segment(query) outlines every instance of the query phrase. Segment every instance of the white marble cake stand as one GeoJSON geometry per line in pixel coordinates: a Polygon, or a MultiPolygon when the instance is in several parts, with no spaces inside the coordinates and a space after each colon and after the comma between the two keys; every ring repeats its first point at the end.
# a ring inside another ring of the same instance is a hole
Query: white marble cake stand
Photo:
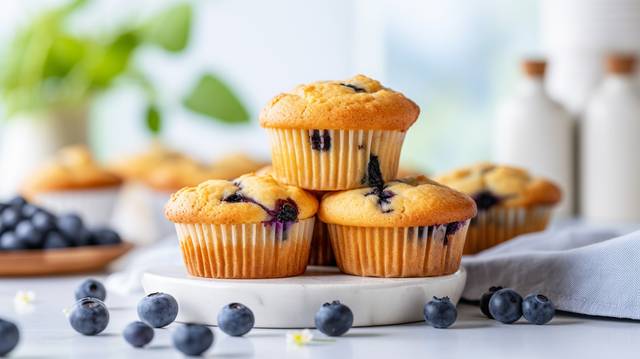
{"type": "Polygon", "coordinates": [[[159,292],[169,293],[177,299],[180,308],[177,320],[181,322],[193,322],[211,325],[216,325],[216,316],[221,307],[232,302],[239,302],[245,304],[255,313],[255,327],[266,328],[309,328],[314,327],[313,317],[323,302],[338,300],[350,307],[354,314],[354,326],[388,325],[419,321],[423,320],[423,305],[434,296],[447,296],[457,304],[465,284],[466,274],[463,268],[452,275],[428,278],[367,278],[341,274],[335,268],[325,267],[309,267],[304,275],[290,278],[250,280],[218,280],[193,277],[188,275],[182,266],[152,268],[143,275],[142,283],[146,293],[159,292]]]}

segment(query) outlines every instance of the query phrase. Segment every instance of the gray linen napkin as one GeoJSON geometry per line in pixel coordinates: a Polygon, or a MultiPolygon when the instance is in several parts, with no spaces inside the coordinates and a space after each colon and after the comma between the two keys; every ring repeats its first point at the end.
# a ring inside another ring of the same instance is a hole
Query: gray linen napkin
{"type": "Polygon", "coordinates": [[[584,314],[621,318],[640,319],[640,230],[623,235],[610,230],[587,228],[579,226],[555,231],[548,231],[524,235],[473,256],[465,256],[462,262],[468,274],[466,287],[462,295],[465,299],[476,300],[491,286],[498,285],[513,288],[524,296],[531,293],[541,293],[547,295],[560,310],[584,314]]]}

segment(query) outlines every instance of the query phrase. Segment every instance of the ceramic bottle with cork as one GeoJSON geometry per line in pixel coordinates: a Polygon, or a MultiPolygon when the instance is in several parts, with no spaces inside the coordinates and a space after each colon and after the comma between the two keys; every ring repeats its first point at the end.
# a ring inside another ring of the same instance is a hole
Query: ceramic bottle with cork
{"type": "Polygon", "coordinates": [[[588,104],[581,126],[581,212],[587,219],[614,223],[633,222],[640,222],[640,92],[634,72],[636,61],[634,56],[622,54],[610,55],[606,60],[607,73],[601,84],[594,93],[588,104]]]}
{"type": "Polygon", "coordinates": [[[569,217],[573,214],[575,158],[574,135],[575,126],[573,118],[561,105],[550,98],[545,88],[544,78],[546,67],[546,61],[537,59],[528,59],[521,62],[523,75],[512,97],[505,102],[499,109],[495,123],[494,157],[497,162],[522,167],[537,175],[550,178],[562,188],[563,198],[555,213],[563,217],[569,217]]]}

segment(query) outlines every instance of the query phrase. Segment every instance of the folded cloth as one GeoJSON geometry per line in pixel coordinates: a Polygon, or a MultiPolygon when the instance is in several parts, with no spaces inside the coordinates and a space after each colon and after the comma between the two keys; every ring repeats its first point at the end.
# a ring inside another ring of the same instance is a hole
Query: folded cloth
{"type": "Polygon", "coordinates": [[[640,319],[640,230],[623,235],[616,231],[579,227],[575,227],[554,231],[542,232],[521,236],[473,256],[463,257],[463,264],[467,271],[467,283],[462,297],[469,300],[476,300],[493,285],[512,288],[524,296],[531,293],[539,293],[548,296],[559,310],[583,314],[621,318],[640,319]]]}

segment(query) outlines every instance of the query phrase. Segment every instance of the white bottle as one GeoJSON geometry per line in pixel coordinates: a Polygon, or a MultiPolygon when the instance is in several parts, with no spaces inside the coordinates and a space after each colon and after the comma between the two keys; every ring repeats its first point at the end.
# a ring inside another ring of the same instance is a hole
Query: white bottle
{"type": "Polygon", "coordinates": [[[527,169],[532,175],[548,178],[561,187],[563,195],[562,201],[554,212],[564,218],[573,215],[574,201],[574,173],[575,161],[574,134],[575,128],[574,121],[570,115],[561,105],[550,98],[545,90],[544,79],[546,63],[540,60],[524,60],[522,66],[524,75],[512,97],[500,107],[495,123],[494,158],[498,163],[515,165],[527,169]]]}
{"type": "Polygon", "coordinates": [[[614,223],[631,222],[640,222],[640,91],[634,75],[635,58],[627,55],[612,55],[607,60],[608,73],[588,104],[581,126],[581,212],[587,219],[614,223]]]}

